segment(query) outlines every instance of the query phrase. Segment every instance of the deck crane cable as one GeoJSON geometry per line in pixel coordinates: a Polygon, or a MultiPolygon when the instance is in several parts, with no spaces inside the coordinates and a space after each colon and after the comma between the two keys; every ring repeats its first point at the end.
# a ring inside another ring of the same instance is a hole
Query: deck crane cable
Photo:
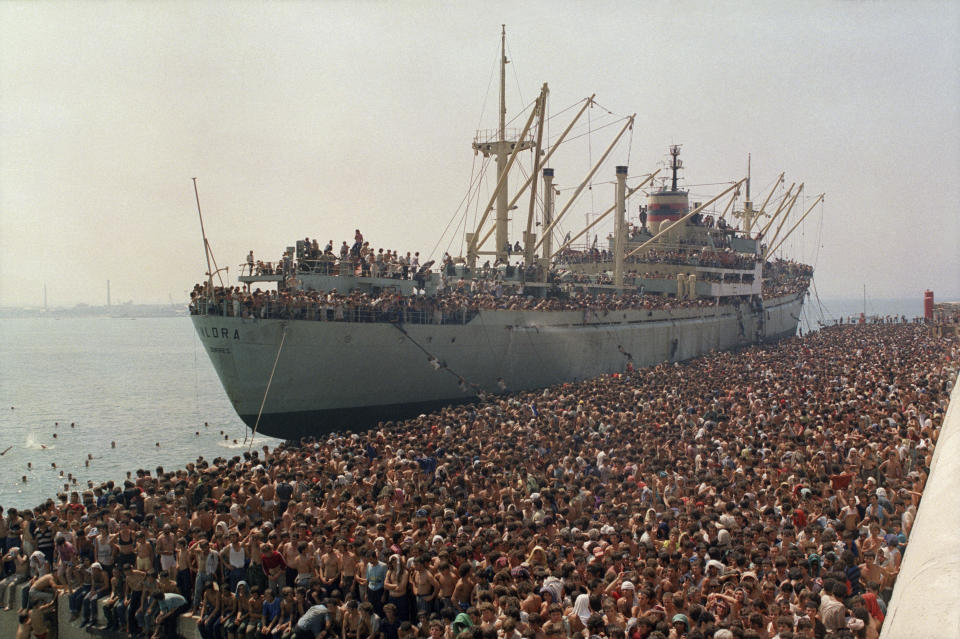
{"type": "Polygon", "coordinates": [[[483,121],[487,103],[490,96],[494,78],[499,67],[500,63],[500,57],[501,53],[498,46],[496,49],[496,55],[491,66],[486,90],[481,107],[481,110],[475,131],[480,131],[483,121]]]}
{"type": "MultiPolygon", "coordinates": [[[[443,240],[452,222],[456,219],[461,206],[465,206],[463,216],[463,224],[466,225],[466,220],[469,210],[469,198],[472,193],[474,186],[474,180],[476,165],[476,154],[471,170],[471,178],[465,196],[457,206],[453,215],[448,222],[428,257],[432,259],[443,240]]],[[[499,67],[501,53],[498,47],[491,67],[487,87],[482,103],[477,125],[475,130],[480,132],[484,117],[487,103],[491,93],[491,89],[496,71],[499,67]]],[[[486,157],[484,163],[481,169],[481,176],[486,166],[486,157]]],[[[448,251],[454,240],[451,239],[447,246],[448,251]]],[[[456,228],[459,228],[460,224],[459,222],[456,228]]]]}
{"type": "MultiPolygon", "coordinates": [[[[490,158],[484,158],[481,164],[480,171],[476,172],[476,167],[477,155],[475,155],[471,170],[471,174],[466,193],[458,206],[456,210],[460,211],[460,204],[464,207],[463,214],[454,230],[447,248],[452,244],[453,238],[461,237],[461,253],[465,239],[465,231],[469,214],[470,202],[473,192],[475,181],[481,180],[490,158]],[[464,232],[458,232],[462,224],[464,232]]],[[[475,223],[477,215],[477,210],[479,202],[474,206],[473,221],[475,223]]],[[[452,219],[444,230],[445,235],[452,219]]],[[[432,252],[429,258],[433,258],[432,252]]]]}
{"type": "Polygon", "coordinates": [[[594,128],[590,131],[569,137],[564,141],[567,143],[585,136],[589,136],[611,126],[614,126],[625,120],[630,118],[620,118],[594,128]]]}
{"type": "Polygon", "coordinates": [[[825,200],[821,200],[820,207],[821,212],[817,232],[817,242],[813,265],[814,269],[816,268],[818,262],[820,249],[822,244],[822,233],[824,218],[824,204],[825,200]]]}
{"type": "Polygon", "coordinates": [[[505,122],[505,127],[515,123],[513,122],[522,116],[527,116],[529,109],[533,108],[540,96],[530,103],[526,104],[509,120],[505,122]]]}
{"type": "Polygon", "coordinates": [[[465,224],[467,215],[469,214],[469,201],[474,188],[485,170],[487,163],[487,159],[484,160],[479,172],[476,169],[477,156],[475,156],[471,169],[471,175],[467,190],[444,229],[428,257],[432,258],[449,229],[454,220],[462,219],[464,221],[458,223],[456,228],[459,228],[460,224],[465,224]],[[463,214],[459,215],[461,207],[463,207],[463,214]]]}
{"type": "MultiPolygon", "coordinates": [[[[266,386],[264,394],[254,427],[251,434],[248,452],[252,447],[254,440],[271,385],[284,344],[287,330],[287,321],[281,322],[282,332],[281,340],[272,370],[266,386]]],[[[244,442],[247,441],[245,436],[244,442]]]]}
{"type": "Polygon", "coordinates": [[[548,123],[555,118],[561,116],[567,111],[579,106],[585,100],[580,99],[556,113],[546,118],[546,122],[548,123]]]}
{"type": "MultiPolygon", "coordinates": [[[[588,158],[588,171],[594,164],[592,160],[592,139],[593,135],[592,126],[592,119],[593,103],[588,110],[588,158]]],[[[591,181],[587,187],[590,192],[591,198],[590,210],[591,212],[595,210],[592,176],[591,177],[591,181]]]]}
{"type": "Polygon", "coordinates": [[[598,102],[594,101],[594,104],[606,112],[607,114],[615,116],[624,117],[619,114],[612,111],[598,102]]]}
{"type": "Polygon", "coordinates": [[[812,325],[810,320],[808,316],[808,309],[805,305],[801,307],[801,314],[800,318],[801,324],[801,331],[803,325],[806,325],[808,334],[812,325]]]}
{"type": "MultiPolygon", "coordinates": [[[[542,193],[538,191],[536,195],[536,203],[539,208],[537,210],[542,213],[543,207],[543,202],[542,193]]],[[[529,174],[523,166],[518,164],[519,169],[525,181],[528,177],[529,179],[529,174]]],[[[539,222],[536,224],[540,224],[539,222]]]]}
{"type": "Polygon", "coordinates": [[[811,284],[813,288],[815,298],[817,302],[821,317],[825,318],[833,315],[824,305],[819,297],[816,285],[815,277],[811,277],[811,284]]]}

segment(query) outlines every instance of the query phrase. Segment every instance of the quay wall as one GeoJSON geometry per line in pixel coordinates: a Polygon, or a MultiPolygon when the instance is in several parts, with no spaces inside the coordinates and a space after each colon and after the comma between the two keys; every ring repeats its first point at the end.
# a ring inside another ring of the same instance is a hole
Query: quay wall
{"type": "MultiPolygon", "coordinates": [[[[125,633],[109,632],[100,632],[95,629],[91,632],[82,629],[70,622],[70,614],[67,594],[61,594],[58,598],[56,609],[49,615],[48,622],[51,632],[46,639],[90,639],[98,637],[109,639],[128,637],[125,633]]],[[[18,625],[18,612],[15,607],[11,611],[0,610],[0,639],[12,638],[16,636],[18,625]]],[[[184,614],[180,618],[178,626],[178,632],[183,639],[202,639],[197,627],[196,619],[188,614],[184,614]]],[[[98,608],[98,624],[105,625],[106,619],[103,613],[102,604],[98,608]]],[[[19,603],[21,594],[20,590],[26,586],[21,585],[17,590],[14,601],[19,603]]]]}
{"type": "Polygon", "coordinates": [[[914,639],[960,637],[960,507],[960,383],[955,380],[948,409],[943,422],[932,460],[930,472],[910,536],[879,639],[896,639],[908,637],[914,639]]]}

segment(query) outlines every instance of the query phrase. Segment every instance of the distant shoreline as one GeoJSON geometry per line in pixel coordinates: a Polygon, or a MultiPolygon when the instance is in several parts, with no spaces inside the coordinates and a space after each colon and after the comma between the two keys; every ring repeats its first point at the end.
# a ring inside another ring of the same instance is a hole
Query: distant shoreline
{"type": "Polygon", "coordinates": [[[186,301],[182,304],[126,304],[106,306],[95,306],[79,305],[68,308],[52,308],[48,309],[15,307],[0,308],[0,319],[7,319],[70,318],[91,317],[114,318],[122,319],[127,318],[150,318],[183,317],[188,316],[188,307],[186,301]]]}

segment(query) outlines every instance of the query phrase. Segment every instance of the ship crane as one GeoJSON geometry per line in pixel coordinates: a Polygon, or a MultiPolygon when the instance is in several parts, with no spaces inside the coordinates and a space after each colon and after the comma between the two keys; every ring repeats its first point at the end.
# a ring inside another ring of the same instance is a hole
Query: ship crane
{"type": "Polygon", "coordinates": [[[783,217],[772,237],[768,242],[768,246],[773,245],[779,236],[780,232],[788,219],[792,210],[796,203],[806,184],[801,183],[796,192],[789,201],[783,212],[783,217]]]}
{"type": "Polygon", "coordinates": [[[820,193],[808,209],[790,229],[782,239],[774,246],[767,251],[764,257],[766,259],[773,255],[776,251],[790,236],[796,229],[806,218],[815,207],[819,203],[825,198],[825,193],[820,193]]]}
{"type": "Polygon", "coordinates": [[[758,237],[765,237],[768,230],[781,213],[786,205],[790,200],[793,190],[796,185],[795,181],[787,189],[780,199],[780,202],[773,214],[767,222],[759,232],[758,237]]]}

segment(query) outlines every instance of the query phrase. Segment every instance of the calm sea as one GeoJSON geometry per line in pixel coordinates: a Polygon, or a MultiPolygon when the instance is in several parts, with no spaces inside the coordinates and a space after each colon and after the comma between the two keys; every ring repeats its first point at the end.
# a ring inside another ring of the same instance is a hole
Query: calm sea
{"type": "Polygon", "coordinates": [[[816,329],[818,320],[828,324],[842,317],[845,322],[852,317],[856,320],[864,310],[867,316],[906,316],[909,320],[923,315],[923,300],[921,294],[916,298],[875,299],[869,298],[822,298],[818,301],[812,294],[804,303],[801,326],[805,332],[816,329]]]}
{"type": "MultiPolygon", "coordinates": [[[[208,459],[234,456],[247,448],[242,442],[248,431],[234,412],[187,317],[144,319],[76,318],[46,319],[0,319],[0,451],[10,448],[0,459],[0,506],[31,507],[63,490],[66,483],[82,488],[90,481],[121,480],[137,468],[179,468],[201,455],[208,459]]],[[[867,300],[867,314],[916,316],[922,313],[922,299],[867,300]]],[[[822,299],[823,318],[830,319],[859,314],[863,307],[863,299],[822,299]]],[[[822,308],[812,297],[804,307],[804,332],[815,326],[822,308]]],[[[256,446],[273,445],[280,441],[257,435],[256,446]]]]}
{"type": "MultiPolygon", "coordinates": [[[[72,475],[80,488],[89,481],[121,480],[139,468],[178,468],[197,458],[231,457],[247,449],[242,440],[248,431],[231,406],[188,318],[122,319],[98,318],[0,319],[0,451],[10,448],[0,459],[0,504],[4,507],[32,507],[63,490],[72,475]]],[[[256,446],[275,445],[280,441],[257,435],[256,446]]]]}

